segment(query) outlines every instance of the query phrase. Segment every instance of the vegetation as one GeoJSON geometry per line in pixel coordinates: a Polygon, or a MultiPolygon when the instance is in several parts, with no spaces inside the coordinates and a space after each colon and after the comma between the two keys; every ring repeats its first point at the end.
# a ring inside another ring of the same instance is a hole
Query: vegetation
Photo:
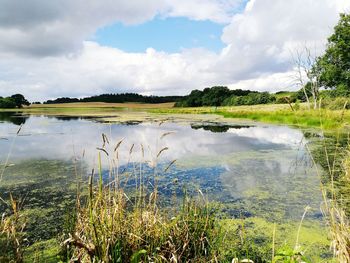
{"type": "Polygon", "coordinates": [[[350,93],[350,24],[350,14],[341,14],[340,19],[338,23],[334,28],[334,32],[328,39],[328,46],[324,55],[319,57],[314,67],[314,71],[319,72],[320,76],[320,83],[323,87],[334,89],[338,96],[348,96],[350,93]]]}
{"type": "Polygon", "coordinates": [[[174,106],[181,107],[189,107],[212,106],[219,106],[230,105],[234,106],[239,105],[244,105],[265,104],[273,102],[275,99],[275,97],[266,92],[261,93],[254,91],[236,89],[238,90],[231,90],[226,87],[220,86],[216,86],[211,88],[206,88],[202,91],[198,90],[194,90],[187,96],[177,102],[174,106]]]}
{"type": "Polygon", "coordinates": [[[134,102],[143,103],[152,103],[150,104],[161,103],[174,102],[182,98],[181,96],[146,96],[134,93],[121,93],[119,94],[105,94],[77,99],[79,98],[72,98],[64,97],[46,101],[44,104],[56,104],[65,103],[88,102],[95,102],[116,103],[134,102]]]}
{"type": "MultiPolygon", "coordinates": [[[[330,104],[323,106],[327,109],[312,110],[308,110],[306,105],[302,103],[300,104],[294,103],[290,105],[282,104],[256,105],[251,106],[217,107],[218,108],[206,107],[179,108],[159,109],[150,110],[151,112],[161,114],[213,114],[220,115],[226,118],[244,119],[269,123],[285,124],[290,125],[295,125],[299,127],[308,127],[319,128],[325,130],[329,130],[348,127],[350,120],[350,112],[344,109],[344,101],[339,99],[340,100],[325,101],[321,101],[326,103],[331,102],[337,110],[329,110],[330,104]]],[[[343,100],[347,103],[347,98],[343,100]]]]}
{"type": "Polygon", "coordinates": [[[79,258],[83,262],[167,262],[171,261],[182,262],[205,262],[215,258],[216,244],[215,219],[210,211],[202,201],[192,201],[186,198],[180,210],[171,219],[164,209],[159,209],[157,203],[157,192],[152,192],[147,199],[142,198],[131,201],[122,190],[103,189],[99,186],[94,187],[90,186],[90,193],[87,207],[82,209],[78,212],[74,229],[69,238],[64,241],[70,258],[79,258]]]}
{"type": "Polygon", "coordinates": [[[5,97],[5,98],[0,97],[0,108],[22,108],[23,104],[24,105],[28,106],[30,103],[26,100],[24,96],[20,94],[16,94],[9,97],[5,97]]]}

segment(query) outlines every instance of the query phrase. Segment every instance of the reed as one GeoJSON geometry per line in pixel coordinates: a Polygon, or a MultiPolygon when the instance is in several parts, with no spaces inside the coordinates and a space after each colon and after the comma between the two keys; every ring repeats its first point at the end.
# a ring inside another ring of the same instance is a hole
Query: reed
{"type": "MultiPolygon", "coordinates": [[[[94,173],[89,177],[88,196],[86,205],[77,210],[74,228],[63,243],[70,259],[76,259],[80,262],[208,262],[216,258],[215,239],[218,235],[216,225],[216,220],[208,205],[207,201],[202,194],[195,198],[191,198],[185,194],[181,207],[174,213],[159,205],[157,179],[157,165],[158,159],[168,148],[166,147],[159,149],[153,162],[154,168],[153,180],[154,186],[153,191],[147,192],[143,179],[142,164],[136,174],[132,175],[120,172],[120,167],[110,166],[109,177],[114,179],[109,183],[104,185],[101,158],[101,152],[110,158],[111,154],[107,150],[106,144],[110,144],[108,138],[103,134],[103,145],[99,150],[97,181],[94,173]],[[136,186],[129,195],[121,185],[133,176],[138,176],[136,186]]],[[[119,164],[119,157],[118,148],[122,142],[118,142],[114,148],[113,160],[109,159],[110,164],[119,164]]],[[[135,146],[132,146],[130,152],[131,155],[135,146]]],[[[163,133],[160,139],[168,135],[163,133]]],[[[168,165],[173,165],[173,161],[168,165]]]]}
{"type": "Polygon", "coordinates": [[[349,150],[343,159],[341,161],[342,170],[340,172],[339,178],[333,179],[335,178],[334,174],[340,171],[336,171],[336,166],[334,162],[338,161],[337,159],[330,163],[329,176],[330,174],[331,183],[328,191],[324,189],[324,196],[325,198],[322,210],[327,220],[331,236],[331,246],[336,257],[341,263],[345,263],[350,262],[350,219],[349,208],[347,207],[349,200],[349,186],[350,156],[349,150]],[[342,187],[344,187],[346,192],[340,190],[338,185],[339,181],[343,183],[342,187]]]}

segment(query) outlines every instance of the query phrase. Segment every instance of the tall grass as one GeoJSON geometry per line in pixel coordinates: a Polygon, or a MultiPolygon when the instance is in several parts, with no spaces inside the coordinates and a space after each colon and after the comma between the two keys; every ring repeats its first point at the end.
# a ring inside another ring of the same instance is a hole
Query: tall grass
{"type": "Polygon", "coordinates": [[[328,191],[324,189],[324,197],[325,201],[322,209],[328,223],[332,241],[331,246],[336,257],[341,263],[346,263],[350,262],[350,216],[348,204],[349,204],[350,192],[350,180],[349,174],[350,170],[350,154],[348,151],[344,158],[340,161],[336,159],[330,164],[330,168],[328,173],[330,176],[330,187],[328,187],[328,191]],[[340,172],[336,170],[337,165],[333,163],[341,161],[341,168],[340,174],[335,178],[335,173],[340,172]],[[339,187],[345,188],[345,193],[339,189],[339,187]],[[338,185],[340,181],[345,185],[338,185]]]}
{"type": "MultiPolygon", "coordinates": [[[[70,259],[77,259],[81,262],[202,262],[217,261],[215,252],[216,240],[218,236],[215,217],[209,208],[203,195],[199,194],[198,198],[191,198],[185,195],[180,209],[172,210],[159,207],[156,166],[153,174],[154,189],[148,193],[143,181],[142,169],[137,176],[136,185],[129,195],[122,186],[122,176],[131,176],[119,172],[119,167],[110,166],[109,177],[114,179],[108,184],[104,184],[100,153],[99,152],[98,173],[92,174],[89,180],[88,198],[85,206],[77,209],[76,219],[73,230],[68,234],[69,236],[63,243],[70,259]],[[93,179],[98,176],[98,180],[93,179]]],[[[103,139],[103,147],[98,149],[107,156],[111,156],[105,146],[110,142],[104,134],[103,139]]],[[[119,164],[118,155],[119,142],[115,148],[114,156],[118,158],[113,160],[109,163],[119,164]]],[[[157,163],[158,158],[167,149],[166,147],[159,150],[153,163],[157,163]]],[[[129,151],[132,153],[134,145],[129,151]]],[[[167,135],[163,134],[161,138],[167,135]]]]}
{"type": "MultiPolygon", "coordinates": [[[[10,193],[10,197],[9,201],[5,201],[3,197],[0,196],[0,201],[6,204],[9,208],[9,213],[4,212],[1,216],[0,223],[0,251],[2,252],[0,255],[0,262],[11,262],[13,259],[15,263],[19,263],[23,262],[24,258],[25,244],[25,235],[24,230],[26,226],[26,219],[21,212],[21,206],[22,204],[18,201],[10,193]]],[[[3,178],[5,171],[9,164],[10,157],[17,138],[23,126],[20,126],[12,140],[9,151],[4,162],[1,164],[0,162],[0,185],[3,178]]]]}
{"type": "Polygon", "coordinates": [[[306,110],[303,104],[300,108],[301,109],[292,111],[287,105],[254,105],[252,106],[217,107],[180,108],[164,109],[152,110],[153,113],[174,114],[178,113],[183,114],[215,114],[220,115],[226,118],[244,119],[263,122],[272,123],[294,125],[302,127],[308,127],[319,128],[323,130],[327,130],[336,129],[340,127],[344,127],[344,120],[348,122],[350,121],[350,114],[348,111],[323,109],[313,110],[306,110]]]}

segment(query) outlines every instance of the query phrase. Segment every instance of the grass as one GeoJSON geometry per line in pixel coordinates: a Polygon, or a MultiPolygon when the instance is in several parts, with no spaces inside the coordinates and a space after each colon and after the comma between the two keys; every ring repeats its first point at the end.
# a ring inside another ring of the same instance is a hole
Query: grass
{"type": "MultiPolygon", "coordinates": [[[[181,208],[175,211],[160,207],[158,198],[157,165],[154,166],[153,191],[148,191],[145,185],[140,163],[140,171],[133,175],[119,173],[119,156],[118,151],[121,141],[117,143],[113,153],[108,151],[106,146],[111,141],[103,134],[103,145],[98,156],[98,174],[92,174],[89,180],[88,198],[85,205],[77,204],[75,217],[71,230],[66,233],[67,237],[64,241],[66,259],[77,259],[81,262],[207,262],[216,259],[215,239],[217,235],[215,225],[215,218],[208,206],[203,194],[198,200],[190,199],[185,195],[181,208]],[[106,155],[111,165],[110,170],[110,182],[104,187],[102,171],[101,153],[106,155]],[[121,177],[126,176],[136,177],[136,188],[128,194],[121,186],[121,177]]],[[[159,158],[168,148],[157,149],[157,155],[153,161],[156,165],[159,158]]],[[[134,147],[130,148],[130,156],[134,147]]],[[[161,138],[169,134],[165,133],[161,138]]]]}
{"type": "MultiPolygon", "coordinates": [[[[124,175],[118,173],[118,167],[112,167],[110,171],[111,182],[103,187],[101,170],[95,175],[91,177],[89,185],[89,197],[85,206],[77,206],[76,219],[72,230],[68,232],[64,243],[67,247],[65,255],[70,259],[77,258],[83,262],[232,262],[248,262],[252,260],[256,262],[269,262],[273,257],[274,262],[299,262],[306,261],[305,252],[313,260],[320,260],[320,254],[327,254],[328,248],[328,242],[322,225],[318,227],[313,223],[288,223],[275,225],[263,219],[256,218],[244,219],[222,219],[215,214],[216,209],[214,204],[209,203],[200,190],[197,198],[189,198],[186,194],[179,209],[170,208],[161,206],[157,184],[157,165],[155,170],[153,183],[156,187],[149,193],[144,185],[143,173],[137,169],[135,174],[127,174],[131,178],[135,176],[139,182],[131,193],[120,187],[120,180],[124,175]],[[272,233],[277,231],[278,235],[272,239],[272,233]]],[[[101,153],[113,159],[108,162],[114,164],[118,163],[118,152],[107,152],[107,148],[102,148],[101,153]]],[[[158,163],[157,159],[167,148],[157,149],[158,154],[154,163],[158,163]]],[[[109,144],[110,140],[105,137],[103,145],[109,144]]],[[[330,259],[329,253],[325,258],[330,259]]]]}
{"type": "Polygon", "coordinates": [[[343,127],[347,127],[350,122],[350,112],[347,110],[329,110],[325,109],[315,110],[307,110],[304,105],[298,110],[292,110],[287,104],[272,104],[270,105],[238,106],[232,107],[211,107],[189,108],[176,108],[151,110],[155,113],[172,114],[215,114],[220,115],[226,118],[243,119],[269,123],[296,125],[302,127],[310,127],[319,128],[325,130],[329,130],[343,127]]]}

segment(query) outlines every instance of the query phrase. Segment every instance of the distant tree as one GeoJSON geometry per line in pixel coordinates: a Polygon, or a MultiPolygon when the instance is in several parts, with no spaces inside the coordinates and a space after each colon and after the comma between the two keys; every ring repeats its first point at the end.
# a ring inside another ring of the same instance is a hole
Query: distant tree
{"type": "Polygon", "coordinates": [[[206,88],[202,91],[198,90],[194,90],[187,96],[177,102],[174,106],[181,107],[189,107],[210,106],[214,106],[247,105],[262,104],[271,103],[277,99],[275,97],[267,92],[260,92],[248,90],[243,90],[239,89],[235,90],[231,90],[226,87],[222,86],[215,86],[210,88],[206,88]]]}
{"type": "Polygon", "coordinates": [[[146,96],[134,93],[121,93],[119,94],[103,94],[89,97],[81,98],[83,99],[65,97],[54,99],[56,100],[49,100],[43,103],[46,104],[56,104],[63,103],[84,102],[94,102],[117,103],[134,102],[143,103],[159,103],[174,102],[178,101],[184,97],[182,96],[146,96]]]}
{"type": "Polygon", "coordinates": [[[16,105],[16,107],[20,108],[24,105],[28,106],[30,105],[29,101],[25,99],[25,97],[21,94],[15,94],[11,96],[11,97],[15,103],[16,105]]]}
{"type": "Polygon", "coordinates": [[[63,97],[59,98],[58,98],[54,100],[49,100],[43,103],[46,104],[52,104],[67,103],[79,102],[79,99],[75,98],[63,97]]]}
{"type": "Polygon", "coordinates": [[[234,96],[236,95],[231,96],[227,101],[226,99],[226,105],[231,106],[247,105],[251,105],[266,104],[274,102],[276,99],[275,97],[267,92],[260,92],[262,93],[256,92],[252,92],[244,96],[234,96]]]}
{"type": "Polygon", "coordinates": [[[197,107],[202,106],[202,103],[203,91],[197,90],[193,90],[182,102],[182,106],[185,107],[197,107]]]}
{"type": "Polygon", "coordinates": [[[9,97],[5,97],[7,98],[1,98],[0,101],[0,108],[16,108],[16,104],[15,100],[9,97]]]}
{"type": "Polygon", "coordinates": [[[334,32],[328,39],[328,43],[327,48],[324,55],[318,58],[313,70],[320,71],[320,84],[327,88],[333,88],[338,90],[344,95],[350,94],[350,14],[341,14],[340,19],[338,23],[334,28],[334,32]]]}
{"type": "Polygon", "coordinates": [[[231,91],[226,87],[220,86],[213,86],[215,87],[203,89],[203,92],[204,94],[202,98],[202,102],[203,106],[221,106],[225,99],[231,95],[231,91]]]}
{"type": "Polygon", "coordinates": [[[305,86],[296,92],[291,96],[293,101],[294,101],[298,100],[302,102],[306,102],[308,97],[309,98],[312,97],[312,85],[309,81],[305,86]]]}

